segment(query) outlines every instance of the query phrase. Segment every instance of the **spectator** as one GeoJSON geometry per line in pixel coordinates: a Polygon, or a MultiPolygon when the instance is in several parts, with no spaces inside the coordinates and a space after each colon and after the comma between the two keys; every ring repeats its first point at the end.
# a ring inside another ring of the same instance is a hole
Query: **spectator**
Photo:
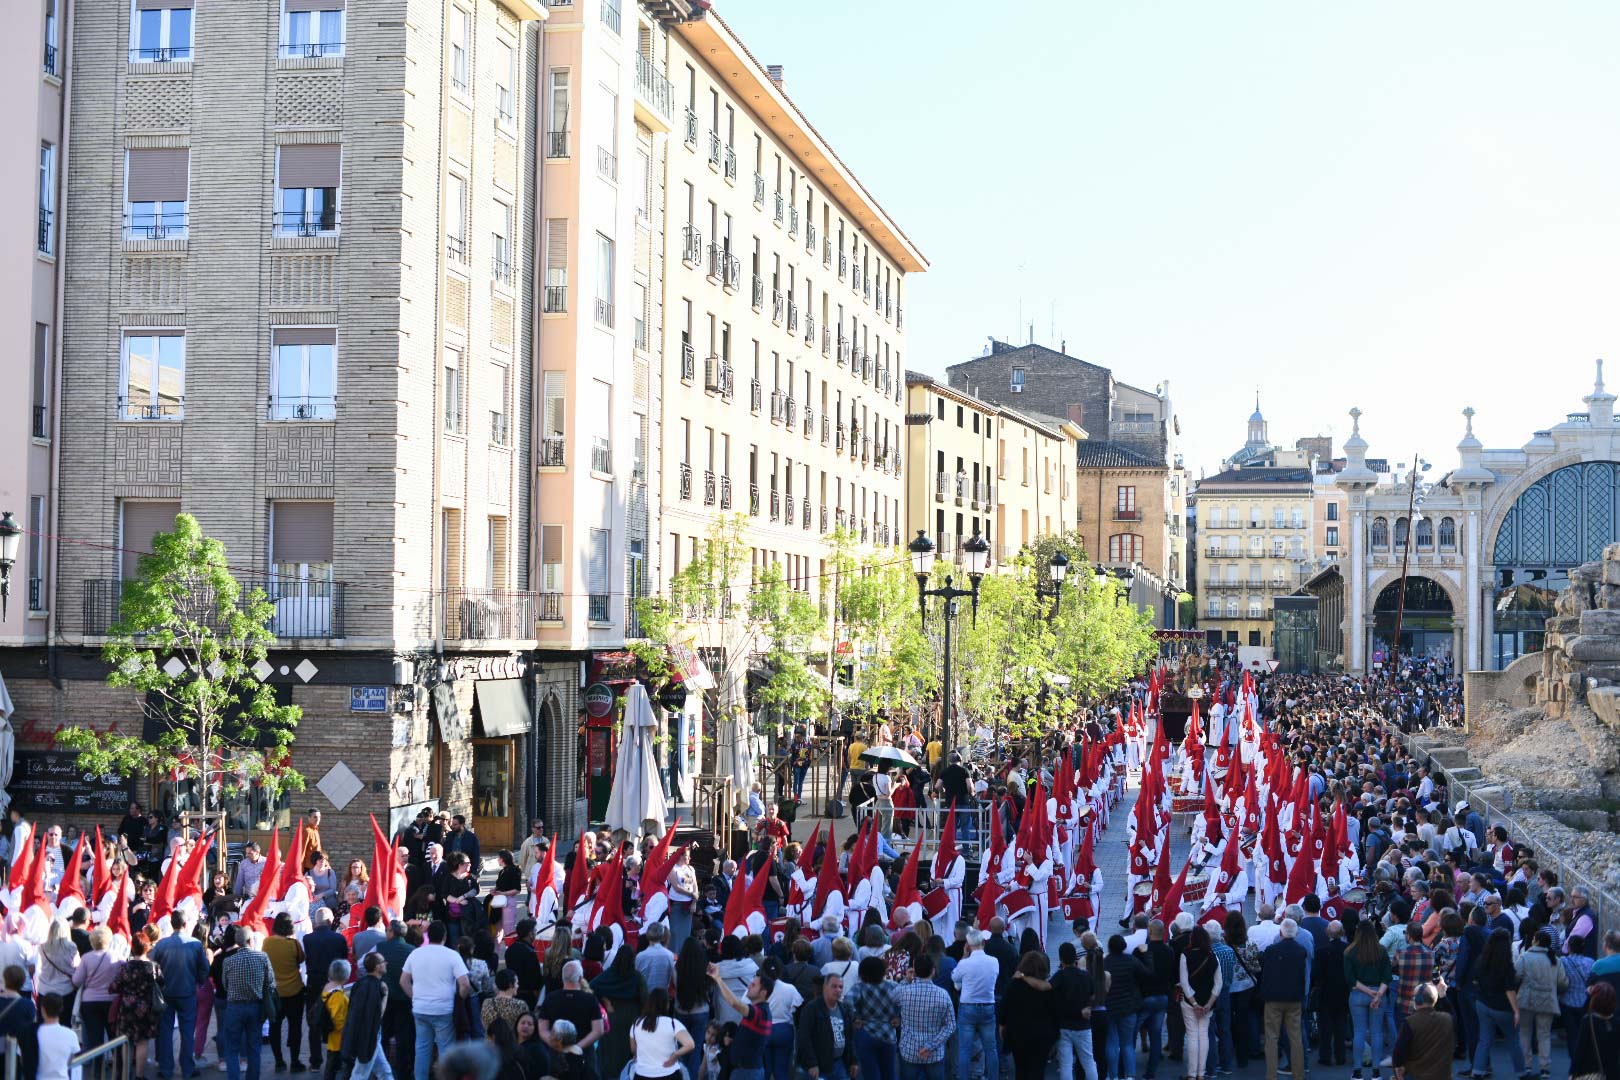
{"type": "MultiPolygon", "coordinates": [[[[759,1080],[764,1074],[766,1044],[772,1027],[767,1003],[776,981],[768,974],[762,972],[750,982],[743,998],[738,998],[713,964],[706,968],[706,975],[712,982],[716,992],[741,1018],[736,1025],[730,1048],[731,1077],[735,1080],[759,1080]]],[[[695,1056],[701,1060],[702,1055],[688,1025],[685,1032],[690,1045],[686,1053],[688,1060],[695,1056]]]]}
{"type": "Polygon", "coordinates": [[[1533,1048],[1538,1052],[1543,1076],[1550,1074],[1550,1046],[1553,1021],[1560,1014],[1559,995],[1567,986],[1567,975],[1552,947],[1551,937],[1544,929],[1534,935],[1531,946],[1520,953],[1513,964],[1519,984],[1516,998],[1519,1040],[1526,1065],[1530,1062],[1533,1048]]]}
{"type": "Polygon", "coordinates": [[[604,1077],[617,1077],[632,1056],[630,1035],[637,1016],[643,1014],[648,995],[648,986],[637,971],[635,954],[628,947],[621,947],[615,952],[609,966],[591,982],[591,989],[606,1011],[606,1032],[597,1045],[597,1065],[604,1077]]]}
{"type": "Polygon", "coordinates": [[[512,852],[503,848],[497,854],[499,868],[490,899],[492,923],[498,919],[502,936],[509,936],[514,932],[517,919],[517,902],[523,887],[523,875],[512,852]]]}
{"type": "Polygon", "coordinates": [[[270,960],[276,979],[280,1005],[270,1031],[272,1053],[278,1072],[287,1069],[289,1060],[293,1071],[302,1072],[305,1068],[300,1059],[305,988],[300,969],[306,958],[301,945],[295,938],[295,924],[291,915],[284,912],[275,916],[270,936],[264,941],[263,950],[270,960]],[[286,1059],[282,1056],[281,1037],[284,1025],[286,1032],[286,1059]]]}
{"type": "Polygon", "coordinates": [[[1255,1021],[1256,1010],[1253,999],[1261,969],[1259,949],[1249,938],[1247,925],[1242,912],[1233,911],[1227,915],[1224,926],[1225,941],[1234,954],[1235,964],[1230,1002],[1232,1037],[1236,1067],[1246,1068],[1247,1062],[1261,1053],[1260,1040],[1255,1021]]]}
{"type": "Polygon", "coordinates": [[[696,1077],[702,1058],[702,1047],[710,1016],[710,990],[711,976],[707,953],[698,937],[690,937],[682,945],[676,960],[674,976],[675,986],[673,1001],[675,1018],[684,1024],[695,1045],[685,1062],[690,1076],[696,1077]]]}
{"type": "Polygon", "coordinates": [[[339,1058],[350,1066],[349,1080],[367,1080],[374,1075],[386,1078],[391,1075],[382,1046],[383,1019],[387,989],[382,977],[388,963],[381,953],[373,951],[363,957],[361,963],[362,975],[349,991],[344,1022],[338,1028],[340,1036],[336,1053],[329,1053],[327,1061],[339,1058]]]}
{"type": "MultiPolygon", "coordinates": [[[[824,976],[822,994],[808,1003],[801,1009],[797,1025],[797,1057],[800,1067],[807,1071],[814,1070],[818,1080],[849,1080],[851,1067],[855,1065],[854,1039],[854,1017],[849,1005],[843,1001],[844,994],[843,979],[835,973],[824,976]]],[[[968,1080],[964,1070],[962,1080],[968,1080]]]]}
{"type": "Polygon", "coordinates": [[[467,997],[470,991],[467,967],[459,954],[445,945],[447,927],[437,920],[428,925],[427,943],[411,952],[404,962],[400,977],[401,990],[410,1001],[416,1030],[414,1052],[415,1080],[428,1080],[435,1046],[442,1056],[455,1041],[453,1016],[457,999],[467,997]]]}
{"type": "Polygon", "coordinates": [[[1452,1056],[1455,1039],[1454,1023],[1450,1015],[1435,1008],[1439,996],[1433,984],[1425,983],[1417,988],[1412,997],[1412,1008],[1401,1023],[1391,1055],[1392,1065],[1409,1080],[1452,1080],[1452,1056]]]}
{"type": "Polygon", "coordinates": [[[1405,926],[1405,942],[1396,949],[1392,958],[1392,968],[1395,980],[1394,1019],[1397,1025],[1412,1008],[1412,999],[1418,986],[1428,983],[1434,978],[1434,954],[1424,943],[1422,926],[1415,922],[1408,922],[1405,926]]]}
{"type": "Polygon", "coordinates": [[[1147,946],[1145,942],[1133,953],[1126,953],[1126,939],[1118,934],[1110,935],[1104,967],[1108,975],[1109,989],[1106,1004],[1109,1021],[1109,1038],[1104,1057],[1112,1075],[1128,1080],[1136,1076],[1136,1046],[1142,1007],[1142,986],[1153,974],[1146,961],[1147,946]]]}
{"type": "Polygon", "coordinates": [[[1051,983],[1047,981],[1049,963],[1044,952],[1031,951],[1024,953],[998,1007],[998,1017],[1004,1044],[1009,1047],[1014,1063],[1016,1080],[1041,1080],[1058,1035],[1056,999],[1051,983]]]}
{"type": "Polygon", "coordinates": [[[1569,888],[1569,908],[1565,917],[1566,936],[1570,938],[1578,936],[1582,939],[1587,955],[1596,957],[1600,938],[1595,912],[1590,905],[1590,895],[1588,889],[1581,885],[1575,885],[1569,888]]]}
{"type": "Polygon", "coordinates": [[[649,991],[660,989],[668,991],[674,987],[675,965],[675,956],[666,945],[669,934],[668,927],[661,923],[655,923],[647,928],[644,935],[648,944],[635,958],[634,965],[649,991]]]}
{"type": "Polygon", "coordinates": [[[952,973],[952,980],[959,993],[958,1025],[959,1029],[957,1075],[962,1080],[971,1080],[973,1074],[970,1067],[975,1048],[983,1055],[984,1075],[991,1080],[999,1080],[1000,1074],[996,1025],[996,987],[1000,969],[999,963],[985,949],[985,937],[982,931],[970,929],[965,938],[966,952],[952,973]]]}
{"type": "Polygon", "coordinates": [[[1077,1063],[1082,1067],[1087,1080],[1097,1080],[1097,1070],[1093,1047],[1092,1030],[1093,1003],[1099,992],[1089,971],[1079,964],[1079,953],[1073,942],[1064,942],[1059,947],[1059,969],[1052,981],[1058,1034],[1057,1053],[1060,1077],[1073,1079],[1077,1063]]]}
{"type": "Polygon", "coordinates": [[[55,993],[43,993],[39,999],[40,1023],[36,1034],[37,1052],[37,1080],[70,1080],[70,1075],[77,1075],[78,1069],[70,1070],[71,1059],[81,1051],[79,1039],[71,1028],[60,1023],[64,1008],[63,998],[55,993]]]}
{"type": "MultiPolygon", "coordinates": [[[[315,1018],[324,1012],[324,1022],[318,1026],[324,1029],[323,1045],[324,1053],[323,1080],[337,1080],[342,1074],[342,1038],[350,1006],[347,986],[352,969],[348,961],[342,958],[331,960],[326,970],[326,982],[319,992],[319,999],[311,1004],[310,1015],[315,1018]]],[[[312,1057],[317,1039],[317,1024],[312,1019],[311,1038],[312,1057]]],[[[312,965],[310,970],[314,972],[320,970],[312,965]]]]}
{"type": "Polygon", "coordinates": [[[39,947],[35,984],[36,995],[55,994],[63,999],[63,1008],[70,1017],[75,986],[74,976],[80,962],[80,952],[74,941],[66,921],[60,918],[53,918],[48,926],[46,941],[39,947]]]}
{"type": "Polygon", "coordinates": [[[1589,989],[1587,1012],[1580,1025],[1578,1035],[1571,1045],[1570,1077],[1600,1076],[1606,1079],[1620,1075],[1620,1028],[1615,1019],[1617,996],[1612,986],[1607,983],[1595,983],[1589,989]]]}
{"type": "MultiPolygon", "coordinates": [[[[35,1011],[33,1001],[23,993],[27,975],[22,967],[10,963],[0,973],[0,1037],[8,1037],[16,1041],[22,1070],[20,1075],[30,1077],[36,1074],[38,1067],[39,1046],[37,1037],[35,1011]]],[[[143,1061],[145,1041],[151,1037],[149,1019],[146,1033],[135,1047],[134,1061],[143,1061]]],[[[155,980],[149,973],[145,978],[148,990],[155,980]]],[[[151,963],[143,958],[139,962],[147,969],[151,969],[151,963]]],[[[136,961],[132,960],[124,966],[127,970],[136,961]]],[[[138,955],[144,957],[145,948],[138,955]]]]}
{"type": "Polygon", "coordinates": [[[1473,974],[1476,997],[1475,1004],[1478,1021],[1478,1037],[1473,1059],[1473,1072],[1476,1077],[1487,1077],[1490,1072],[1490,1048],[1494,1036],[1499,1033],[1507,1040],[1516,1076],[1525,1075],[1525,1060],[1519,1040],[1516,1036],[1519,1010],[1517,995],[1519,981],[1513,965],[1508,932],[1497,928],[1490,933],[1473,974]]]}
{"type": "Polygon", "coordinates": [[[1349,999],[1350,988],[1346,978],[1344,960],[1347,949],[1343,924],[1335,919],[1328,924],[1325,942],[1315,950],[1312,965],[1312,985],[1315,990],[1317,1015],[1318,1063],[1322,1065],[1343,1065],[1346,1061],[1346,1047],[1351,1029],[1349,999]]]}
{"type": "Polygon", "coordinates": [[[896,1046],[900,1021],[899,1006],[894,993],[894,984],[888,980],[885,961],[880,955],[868,955],[859,962],[857,985],[849,991],[846,999],[855,1019],[854,1041],[855,1053],[862,1077],[868,1080],[892,1080],[896,1073],[896,1046]]]}
{"type": "Polygon", "coordinates": [[[1588,979],[1594,967],[1594,961],[1585,955],[1580,947],[1576,946],[1559,958],[1565,973],[1565,987],[1559,998],[1563,1029],[1567,1045],[1573,1047],[1577,1041],[1580,1023],[1588,1002],[1588,979]]]}
{"type": "Polygon", "coordinates": [[[637,1080],[654,1080],[678,1074],[682,1057],[694,1048],[694,1042],[683,1025],[667,1015],[669,1003],[667,991],[659,987],[648,993],[640,1018],[629,1030],[629,1039],[633,1054],[634,1069],[637,1080]]]}
{"type": "Polygon", "coordinates": [[[925,953],[913,962],[912,978],[897,987],[895,993],[901,1016],[899,1047],[901,1080],[944,1080],[946,1050],[957,1025],[950,994],[933,980],[936,971],[934,957],[925,953]]]}
{"type": "MultiPolygon", "coordinates": [[[[1603,955],[1595,960],[1590,967],[1590,977],[1588,981],[1605,981],[1620,994],[1620,931],[1610,930],[1604,936],[1602,951],[1603,955]]],[[[1578,951],[1592,957],[1592,951],[1586,948],[1584,939],[1579,950],[1575,946],[1575,937],[1571,936],[1569,942],[1568,954],[1578,951]]]]}
{"type": "Polygon", "coordinates": [[[387,940],[386,924],[380,908],[374,905],[364,909],[359,922],[364,928],[354,935],[350,951],[356,963],[363,961],[364,957],[387,940]]]}
{"type": "Polygon", "coordinates": [[[264,858],[257,842],[249,841],[243,846],[243,856],[237,867],[235,893],[246,901],[256,894],[265,865],[264,858]]]}
{"type": "Polygon", "coordinates": [[[415,1027],[410,998],[404,993],[400,979],[404,964],[416,947],[407,939],[407,926],[399,920],[393,920],[388,925],[386,941],[375,950],[387,962],[380,975],[387,989],[382,1025],[382,1041],[385,1051],[393,1047],[393,1057],[388,1060],[390,1071],[402,1080],[414,1075],[415,1027]]]}
{"type": "Polygon", "coordinates": [[[594,1065],[596,1054],[595,1045],[602,1037],[605,1027],[601,1008],[594,994],[583,988],[583,964],[578,960],[569,960],[562,967],[560,975],[561,987],[556,993],[548,990],[538,1012],[540,1037],[559,1053],[568,1053],[572,1045],[594,1065]],[[572,1041],[565,1043],[554,1031],[555,1024],[562,1020],[569,1021],[575,1033],[572,1041]]]}
{"type": "MultiPolygon", "coordinates": [[[[160,1018],[152,1009],[153,989],[159,980],[155,963],[149,958],[150,942],[144,934],[135,933],[130,942],[130,959],[123,963],[111,986],[116,1000],[117,1017],[113,1024],[114,1034],[126,1037],[132,1046],[134,1061],[145,1061],[146,1045],[156,1034],[160,1018]]],[[[14,968],[6,969],[6,980],[9,989],[9,974],[14,968]]]]}
{"type": "Polygon", "coordinates": [[[180,1033],[179,1064],[181,1076],[188,1077],[197,1071],[193,1052],[196,1026],[198,986],[209,978],[209,966],[204,945],[185,932],[185,915],[177,911],[169,915],[170,933],[158,942],[150,956],[158,967],[166,1004],[157,1031],[157,1056],[159,1077],[165,1080],[172,1075],[174,1066],[174,1038],[176,1022],[180,1033]]]}
{"type": "Polygon", "coordinates": [[[1170,994],[1177,979],[1178,959],[1166,940],[1166,928],[1163,920],[1153,919],[1148,924],[1147,946],[1144,958],[1151,973],[1142,983],[1142,1005],[1139,1025],[1147,1040],[1148,1058],[1143,1076],[1151,1079],[1157,1073],[1165,1041],[1165,1021],[1170,1002],[1170,994]]]}
{"type": "Polygon", "coordinates": [[[1209,1053],[1209,1033],[1211,1017],[1222,989],[1222,976],[1219,962],[1215,957],[1209,933],[1201,926],[1195,926],[1189,933],[1187,946],[1180,958],[1179,970],[1180,1006],[1186,1033],[1184,1058],[1190,1080],[1203,1080],[1209,1053]]]}
{"type": "Polygon", "coordinates": [[[766,1068],[768,1076],[782,1080],[792,1080],[794,1051],[794,1016],[805,999],[794,982],[784,977],[784,967],[777,958],[766,958],[760,973],[769,977],[770,988],[766,1003],[771,1024],[766,1046],[766,1068]]]}
{"type": "Polygon", "coordinates": [[[1308,956],[1304,947],[1297,941],[1298,927],[1292,918],[1282,920],[1279,939],[1262,952],[1259,988],[1264,1004],[1266,1080],[1277,1080],[1279,1035],[1286,1029],[1289,1042],[1291,1070],[1295,1080],[1304,1080],[1306,1056],[1302,1034],[1302,1007],[1306,992],[1308,956]]]}
{"type": "Polygon", "coordinates": [[[1349,1003],[1352,1025],[1350,1053],[1354,1067],[1353,1078],[1360,1078],[1364,1053],[1371,1056],[1374,1078],[1378,1075],[1377,1068],[1384,1055],[1385,1013],[1387,1006],[1387,992],[1393,976],[1390,959],[1379,943],[1376,927],[1369,919],[1358,922],[1354,941],[1343,957],[1343,979],[1349,990],[1349,1003]]]}
{"type": "Polygon", "coordinates": [[[242,1059],[247,1062],[247,1080],[258,1080],[261,1060],[261,1030],[278,989],[270,960],[263,952],[241,946],[246,933],[241,927],[230,927],[225,938],[227,948],[221,957],[219,978],[216,987],[226,1001],[222,1021],[221,1044],[228,1080],[239,1080],[242,1059]]]}
{"type": "Polygon", "coordinates": [[[90,933],[90,948],[74,971],[73,983],[81,999],[79,1007],[85,1043],[89,1047],[99,1046],[109,1040],[108,1028],[110,1007],[117,994],[111,989],[122,963],[109,955],[108,948],[112,941],[112,933],[104,927],[98,927],[90,933]]]}

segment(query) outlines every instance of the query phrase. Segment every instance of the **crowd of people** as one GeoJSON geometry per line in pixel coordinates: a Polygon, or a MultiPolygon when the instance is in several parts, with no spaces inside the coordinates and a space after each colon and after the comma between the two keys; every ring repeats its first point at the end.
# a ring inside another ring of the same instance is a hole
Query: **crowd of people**
{"type": "Polygon", "coordinates": [[[321,845],[319,814],[308,814],[288,849],[247,847],[231,875],[209,871],[213,839],[162,826],[135,806],[112,835],[74,836],[12,816],[0,948],[0,1034],[16,1039],[25,1075],[66,1079],[73,1054],[123,1036],[132,1066],[159,1077],[194,1077],[206,1066],[257,1079],[266,1041],[275,1069],[340,1077],[663,1078],[865,1080],[1044,1078],[1053,1062],[1063,1080],[1224,1077],[1263,1060],[1266,1076],[1348,1063],[1356,1080],[1484,1080],[1500,1039],[1520,1078],[1549,1077],[1551,1049],[1562,1042],[1574,1076],[1620,1076],[1620,929],[1601,927],[1589,894],[1560,880],[1406,753],[1399,730],[1455,697],[1447,673],[1416,663],[1392,680],[1250,675],[1217,665],[1207,672],[1203,711],[1169,723],[1168,686],[1158,672],[1083,710],[1072,729],[952,752],[918,732],[903,734],[920,767],[867,766],[865,750],[897,743],[887,724],[857,734],[849,747],[857,821],[819,820],[804,838],[756,793],[748,854],[707,865],[673,830],[639,837],[584,832],[562,853],[538,820],[519,848],[485,855],[465,819],[428,812],[336,875],[321,845]],[[1097,853],[1122,839],[1128,851],[1120,881],[1105,881],[1097,853]]]}

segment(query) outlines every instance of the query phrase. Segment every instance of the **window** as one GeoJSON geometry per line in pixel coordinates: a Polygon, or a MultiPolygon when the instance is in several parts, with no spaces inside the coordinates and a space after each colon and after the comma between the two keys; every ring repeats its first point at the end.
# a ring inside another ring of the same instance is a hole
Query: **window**
{"type": "Polygon", "coordinates": [[[32,613],[44,612],[47,608],[47,596],[45,586],[45,573],[47,566],[47,550],[46,537],[48,533],[44,496],[30,496],[28,507],[28,611],[32,613]]]}
{"type": "Polygon", "coordinates": [[[1439,545],[1444,548],[1454,548],[1457,542],[1456,533],[1456,525],[1454,519],[1448,516],[1441,519],[1439,527],[1439,545]]]}
{"type": "Polygon", "coordinates": [[[44,439],[48,437],[49,430],[48,417],[48,407],[50,388],[50,364],[49,359],[50,337],[48,324],[36,323],[34,327],[31,375],[32,403],[32,416],[31,433],[33,438],[44,439]]]}
{"type": "Polygon", "coordinates": [[[271,503],[271,560],[273,580],[269,593],[275,610],[275,628],[279,637],[332,637],[334,628],[332,576],[333,545],[333,505],[329,502],[302,502],[279,501],[271,503]]]}
{"type": "Polygon", "coordinates": [[[1290,527],[1298,529],[1303,527],[1303,511],[1299,508],[1295,508],[1290,511],[1290,527]]]}
{"type": "Polygon", "coordinates": [[[45,0],[44,48],[43,53],[43,70],[48,75],[59,75],[57,60],[58,24],[56,8],[56,0],[45,0]]]}
{"type": "Polygon", "coordinates": [[[54,253],[55,223],[54,219],[55,195],[55,146],[49,143],[41,143],[39,151],[38,182],[38,229],[37,246],[40,253],[49,254],[54,253]]]}
{"type": "Polygon", "coordinates": [[[513,208],[508,204],[497,202],[495,206],[495,228],[492,234],[492,274],[496,281],[506,284],[511,284],[513,276],[513,255],[511,239],[513,235],[513,208]]]}
{"type": "Polygon", "coordinates": [[[503,516],[489,516],[486,525],[486,582],[489,589],[499,591],[506,590],[508,582],[508,559],[507,552],[508,520],[503,516]]]}
{"type": "Polygon", "coordinates": [[[175,518],[182,511],[179,501],[143,501],[121,500],[119,525],[120,577],[127,582],[137,577],[139,557],[153,551],[153,538],[159,533],[173,531],[175,518]]]}
{"type": "Polygon", "coordinates": [[[566,373],[557,371],[548,371],[543,376],[542,454],[540,464],[544,466],[563,466],[565,462],[565,397],[566,373]]]}
{"type": "Polygon", "coordinates": [[[336,330],[332,328],[287,327],[274,329],[273,336],[270,420],[335,420],[335,402],[336,330]]]}
{"type": "MultiPolygon", "coordinates": [[[[563,525],[541,525],[541,542],[542,554],[539,592],[551,594],[561,593],[563,585],[563,525]]],[[[551,617],[560,619],[560,611],[551,617]]],[[[542,618],[547,618],[547,613],[542,611],[542,618]]]]}
{"type": "Polygon", "coordinates": [[[344,0],[285,0],[281,28],[281,56],[290,58],[313,57],[342,54],[344,33],[344,0]]]}
{"type": "Polygon", "coordinates": [[[1262,633],[1258,630],[1250,630],[1248,636],[1248,644],[1252,647],[1257,647],[1262,645],[1262,633]]]}
{"type": "Polygon", "coordinates": [[[1221,614],[1221,603],[1219,599],[1212,597],[1208,599],[1207,611],[1207,615],[1212,618],[1219,618],[1221,614]]]}
{"type": "Polygon", "coordinates": [[[125,239],[160,239],[185,237],[187,229],[189,149],[132,149],[126,152],[125,239]]]}
{"type": "Polygon", "coordinates": [[[278,236],[312,237],[337,233],[339,222],[339,192],[341,164],[341,147],[335,144],[300,144],[281,146],[278,158],[277,203],[275,230],[278,236]]]}
{"type": "Polygon", "coordinates": [[[1262,581],[1262,568],[1261,564],[1255,563],[1250,563],[1247,568],[1247,581],[1251,587],[1257,587],[1261,585],[1262,581]]]}
{"type": "Polygon", "coordinates": [[[1125,520],[1133,520],[1137,517],[1136,500],[1136,487],[1132,485],[1122,485],[1117,487],[1116,498],[1116,519],[1125,520]]]}
{"type": "Polygon", "coordinates": [[[1271,552],[1273,557],[1278,558],[1283,557],[1285,541],[1283,537],[1273,537],[1271,552]]]}
{"type": "Polygon", "coordinates": [[[468,186],[465,178],[452,173],[447,178],[445,208],[446,255],[450,260],[464,264],[468,262],[468,247],[466,241],[468,210],[467,196],[468,186]]]}
{"type": "Polygon", "coordinates": [[[1272,517],[1272,528],[1280,528],[1284,527],[1285,521],[1285,511],[1281,508],[1273,508],[1272,517]]]}
{"type": "Polygon", "coordinates": [[[1329,546],[1336,547],[1339,543],[1339,531],[1337,526],[1328,526],[1325,531],[1325,543],[1329,546]]]}
{"type": "Polygon", "coordinates": [[[441,390],[444,412],[444,429],[446,433],[459,434],[463,432],[463,415],[464,385],[461,366],[462,356],[455,349],[445,348],[441,390]]]}
{"type": "Polygon", "coordinates": [[[566,69],[553,69],[550,73],[550,99],[547,156],[551,158],[564,158],[568,156],[568,139],[570,100],[570,71],[566,69]]]}
{"type": "Polygon", "coordinates": [[[497,395],[490,410],[490,441],[494,446],[510,446],[510,434],[507,411],[511,400],[512,386],[511,367],[503,363],[492,364],[492,383],[497,389],[497,395]]]}
{"type": "Polygon", "coordinates": [[[185,342],[182,330],[164,331],[134,331],[125,334],[120,379],[119,418],[125,420],[178,420],[183,416],[185,359],[185,342]]]}
{"type": "Polygon", "coordinates": [[[1289,557],[1296,560],[1304,558],[1304,542],[1302,537],[1294,536],[1289,538],[1288,546],[1289,548],[1289,557]]]}
{"type": "Polygon", "coordinates": [[[1261,527],[1263,522],[1262,509],[1257,506],[1251,506],[1249,510],[1249,528],[1256,529],[1261,527]]]}
{"type": "Polygon", "coordinates": [[[1387,548],[1389,544],[1389,529],[1387,519],[1381,517],[1373,518],[1370,529],[1370,542],[1373,548],[1387,548]]]}
{"type": "Polygon", "coordinates": [[[135,0],[128,57],[130,63],[146,62],[188,61],[192,59],[192,0],[135,0]]]}
{"type": "Polygon", "coordinates": [[[1259,536],[1251,536],[1249,539],[1249,553],[1251,557],[1260,557],[1263,553],[1263,538],[1259,536]]]}
{"type": "Polygon", "coordinates": [[[1141,560],[1143,552],[1143,538],[1137,534],[1115,534],[1110,536],[1108,545],[1109,561],[1114,563],[1137,562],[1141,560]]]}
{"type": "Polygon", "coordinates": [[[615,244],[612,239],[598,232],[597,291],[595,310],[595,319],[598,324],[610,328],[614,326],[614,310],[615,244]]]}
{"type": "Polygon", "coordinates": [[[1210,508],[1206,525],[1211,528],[1218,528],[1223,527],[1223,512],[1221,507],[1216,506],[1210,508]]]}
{"type": "Polygon", "coordinates": [[[470,13],[462,8],[452,6],[450,14],[450,75],[453,88],[464,95],[469,89],[470,50],[472,37],[470,13]]]}
{"type": "Polygon", "coordinates": [[[1233,597],[1227,599],[1226,606],[1226,614],[1228,618],[1237,618],[1239,609],[1239,602],[1237,598],[1233,597]]]}
{"type": "Polygon", "coordinates": [[[516,52],[512,44],[503,38],[497,38],[494,70],[496,87],[496,105],[498,122],[510,127],[515,121],[515,97],[514,90],[517,80],[516,52]]]}
{"type": "Polygon", "coordinates": [[[1263,600],[1258,597],[1250,597],[1248,604],[1248,617],[1253,619],[1262,617],[1262,610],[1263,600]]]}
{"type": "Polygon", "coordinates": [[[1409,526],[1408,518],[1403,517],[1396,518],[1395,528],[1394,543],[1397,548],[1403,548],[1408,544],[1409,526]]]}
{"type": "Polygon", "coordinates": [[[1432,548],[1435,541],[1433,521],[1425,517],[1417,518],[1415,541],[1419,549],[1432,548]]]}
{"type": "Polygon", "coordinates": [[[611,534],[609,530],[594,528],[589,530],[587,557],[588,622],[609,622],[609,575],[611,534]]]}
{"type": "Polygon", "coordinates": [[[1025,369],[1021,367],[1014,367],[1011,372],[1011,384],[1010,391],[1013,393],[1019,393],[1023,392],[1025,384],[1025,369]]]}
{"type": "Polygon", "coordinates": [[[544,294],[544,312],[549,313],[562,313],[568,311],[568,218],[547,219],[545,227],[546,249],[546,276],[544,294]]]}
{"type": "Polygon", "coordinates": [[[1326,507],[1326,520],[1331,521],[1336,521],[1340,520],[1339,513],[1339,504],[1335,502],[1329,502],[1326,507]]]}

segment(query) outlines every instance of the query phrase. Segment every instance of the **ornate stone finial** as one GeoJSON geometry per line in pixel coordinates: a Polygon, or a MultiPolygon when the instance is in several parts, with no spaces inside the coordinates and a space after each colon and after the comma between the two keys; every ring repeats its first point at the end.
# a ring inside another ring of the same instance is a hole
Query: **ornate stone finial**
{"type": "Polygon", "coordinates": [[[1363,412],[1357,407],[1353,407],[1348,413],[1352,417],[1353,423],[1352,437],[1359,437],[1359,418],[1363,412]]]}
{"type": "Polygon", "coordinates": [[[1596,360],[1596,376],[1594,393],[1600,395],[1604,393],[1603,374],[1603,361],[1601,357],[1596,360]]]}
{"type": "Polygon", "coordinates": [[[1472,421],[1476,411],[1470,406],[1464,409],[1462,413],[1465,417],[1467,422],[1466,437],[1473,438],[1472,421]]]}

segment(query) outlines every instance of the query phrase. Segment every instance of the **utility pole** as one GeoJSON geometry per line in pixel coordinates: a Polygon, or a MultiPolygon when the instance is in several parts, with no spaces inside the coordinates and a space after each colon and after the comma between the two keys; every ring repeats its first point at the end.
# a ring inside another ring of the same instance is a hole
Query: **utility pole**
{"type": "Polygon", "coordinates": [[[1420,455],[1415,454],[1409,479],[1409,501],[1400,577],[1397,613],[1394,636],[1391,644],[1389,677],[1391,683],[1395,681],[1404,616],[1404,608],[1409,560],[1415,526],[1414,514],[1419,472],[1420,455]]]}

